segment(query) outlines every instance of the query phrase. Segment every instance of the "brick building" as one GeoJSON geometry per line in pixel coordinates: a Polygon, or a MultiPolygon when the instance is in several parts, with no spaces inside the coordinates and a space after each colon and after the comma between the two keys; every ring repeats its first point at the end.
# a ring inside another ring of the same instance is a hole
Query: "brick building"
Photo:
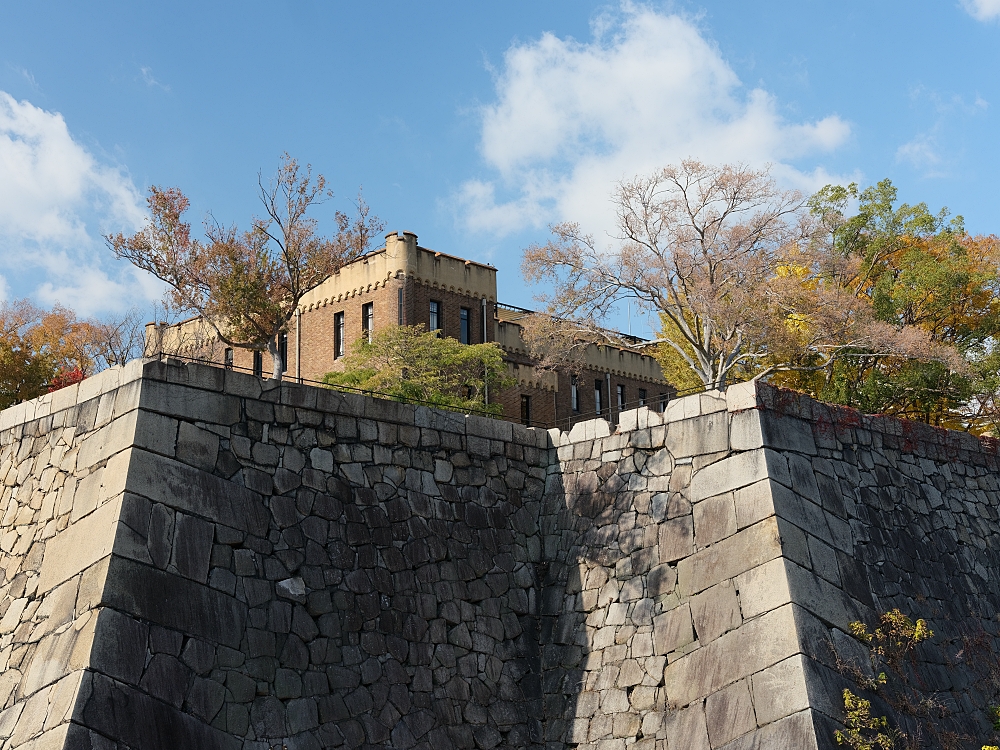
{"type": "MultiPolygon", "coordinates": [[[[615,421],[618,411],[645,403],[662,405],[673,393],[655,359],[642,351],[643,340],[635,338],[633,347],[590,346],[585,355],[587,368],[578,374],[536,371],[527,353],[517,320],[531,311],[498,303],[495,267],[419,247],[414,232],[386,234],[386,246],[353,261],[304,296],[281,341],[286,370],[282,377],[300,381],[321,380],[325,373],[338,369],[340,359],[367,333],[391,325],[422,325],[465,343],[497,342],[518,384],[498,394],[490,394],[490,401],[502,403],[506,419],[542,426],[564,426],[599,413],[615,421]]],[[[270,376],[270,358],[248,350],[226,348],[204,321],[195,318],[172,326],[149,324],[147,328],[147,350],[196,357],[270,376]]]]}

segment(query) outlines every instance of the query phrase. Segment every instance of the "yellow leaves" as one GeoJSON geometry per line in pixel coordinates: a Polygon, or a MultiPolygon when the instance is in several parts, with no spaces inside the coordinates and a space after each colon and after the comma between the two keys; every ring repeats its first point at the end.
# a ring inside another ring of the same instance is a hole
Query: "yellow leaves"
{"type": "Polygon", "coordinates": [[[846,688],[842,691],[846,715],[846,731],[837,730],[834,735],[838,745],[845,745],[855,750],[892,750],[896,745],[886,717],[872,717],[870,701],[860,698],[846,688]]]}

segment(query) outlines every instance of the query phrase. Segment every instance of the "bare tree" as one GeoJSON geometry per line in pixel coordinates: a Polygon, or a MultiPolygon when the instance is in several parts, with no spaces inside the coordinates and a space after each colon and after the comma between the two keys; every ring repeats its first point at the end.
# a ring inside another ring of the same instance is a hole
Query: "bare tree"
{"type": "Polygon", "coordinates": [[[121,365],[144,354],[145,326],[141,312],[134,307],[122,316],[113,316],[94,324],[94,331],[98,362],[105,367],[121,365]]]}
{"type": "Polygon", "coordinates": [[[915,330],[901,331],[875,321],[868,305],[839,281],[850,271],[832,247],[818,240],[815,224],[799,192],[780,190],[767,171],[740,165],[714,166],[688,160],[618,184],[613,195],[619,231],[612,248],[601,247],[574,222],[553,225],[554,239],[543,245],[532,245],[525,251],[522,268],[528,281],[553,283],[554,293],[546,299],[550,314],[576,321],[588,330],[604,319],[615,303],[629,298],[662,316],[664,340],[697,376],[705,388],[724,389],[734,371],[748,372],[760,377],[780,369],[825,367],[841,350],[859,346],[928,356],[928,339],[915,330]]]}
{"type": "Polygon", "coordinates": [[[225,344],[271,353],[273,378],[280,378],[286,364],[281,359],[278,340],[303,296],[351,260],[366,252],[385,224],[370,212],[359,192],[354,220],[338,211],[335,215],[339,230],[332,239],[319,235],[316,220],[307,214],[331,196],[322,174],[313,179],[309,164],[304,169],[286,153],[275,177],[267,185],[260,176],[258,182],[265,216],[254,218],[248,231],[206,222],[207,243],[191,238],[191,227],[182,218],[190,203],[179,189],[151,187],[148,201],[151,217],[147,227],[132,236],[115,235],[104,238],[114,253],[165,282],[169,287],[169,302],[178,309],[195,313],[206,321],[225,344]]]}

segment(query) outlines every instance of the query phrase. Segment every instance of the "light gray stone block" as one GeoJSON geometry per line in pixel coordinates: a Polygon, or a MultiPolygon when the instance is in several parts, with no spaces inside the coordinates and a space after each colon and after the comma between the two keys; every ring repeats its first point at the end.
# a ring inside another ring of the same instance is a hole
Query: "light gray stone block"
{"type": "Polygon", "coordinates": [[[692,517],[685,516],[664,522],[660,526],[658,536],[658,550],[660,562],[669,563],[689,556],[694,550],[694,530],[692,517]]]}
{"type": "Polygon", "coordinates": [[[666,447],[675,458],[694,456],[725,451],[729,450],[729,434],[728,417],[725,412],[718,411],[701,416],[667,423],[666,447]]]}
{"type": "Polygon", "coordinates": [[[703,701],[699,701],[688,707],[667,716],[664,723],[669,747],[681,747],[690,750],[711,750],[707,728],[703,701]]]}
{"type": "Polygon", "coordinates": [[[724,581],[693,597],[690,603],[695,632],[699,642],[704,645],[730,631],[740,627],[742,620],[736,589],[731,581],[724,581]]]}
{"type": "Polygon", "coordinates": [[[706,547],[734,534],[737,530],[737,519],[733,493],[727,493],[722,495],[711,497],[694,504],[693,509],[693,517],[695,533],[695,541],[698,548],[706,547]]]}
{"type": "Polygon", "coordinates": [[[711,746],[717,748],[754,730],[757,724],[748,680],[743,679],[709,696],[705,702],[706,723],[711,746]]]}
{"type": "Polygon", "coordinates": [[[683,594],[692,595],[718,583],[736,576],[782,554],[782,546],[777,519],[772,517],[740,531],[710,547],[681,560],[678,565],[678,587],[683,594]]]}
{"type": "Polygon", "coordinates": [[[693,630],[690,605],[686,603],[658,616],[653,619],[654,653],[658,655],[664,655],[672,652],[694,641],[694,634],[693,630]]]}
{"type": "Polygon", "coordinates": [[[783,484],[789,485],[787,463],[784,457],[774,451],[765,448],[734,455],[694,472],[688,494],[692,502],[738,489],[769,477],[783,484]]]}
{"type": "Polygon", "coordinates": [[[667,665],[664,676],[668,696],[681,706],[710,695],[726,685],[756,673],[798,652],[800,648],[792,605],[787,605],[753,620],[747,621],[739,628],[667,665]]]}
{"type": "Polygon", "coordinates": [[[795,654],[786,659],[763,669],[751,677],[751,686],[758,724],[765,725],[808,708],[809,699],[806,681],[806,657],[801,654],[795,654]]]}

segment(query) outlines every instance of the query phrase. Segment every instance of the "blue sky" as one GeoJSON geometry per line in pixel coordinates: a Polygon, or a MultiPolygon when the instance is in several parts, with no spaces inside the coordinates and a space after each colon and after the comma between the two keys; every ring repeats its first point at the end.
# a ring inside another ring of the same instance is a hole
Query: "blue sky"
{"type": "Polygon", "coordinates": [[[318,215],[348,208],[358,186],[389,228],[416,231],[423,246],[495,264],[500,270],[501,300],[527,307],[534,302],[518,271],[521,248],[546,238],[549,222],[577,219],[599,236],[613,229],[609,195],[613,182],[686,157],[771,165],[782,184],[810,191],[830,182],[894,180],[902,199],[962,213],[973,233],[1000,233],[995,176],[1000,173],[1000,0],[921,0],[744,2],[679,0],[671,3],[473,2],[69,3],[4,3],[0,39],[0,298],[31,297],[43,306],[59,302],[98,317],[137,306],[150,311],[160,289],[110,257],[100,234],[141,225],[148,185],[180,186],[192,200],[191,220],[197,226],[210,210],[220,222],[245,224],[257,210],[256,172],[272,173],[285,149],[325,174],[337,196],[318,215]]]}

